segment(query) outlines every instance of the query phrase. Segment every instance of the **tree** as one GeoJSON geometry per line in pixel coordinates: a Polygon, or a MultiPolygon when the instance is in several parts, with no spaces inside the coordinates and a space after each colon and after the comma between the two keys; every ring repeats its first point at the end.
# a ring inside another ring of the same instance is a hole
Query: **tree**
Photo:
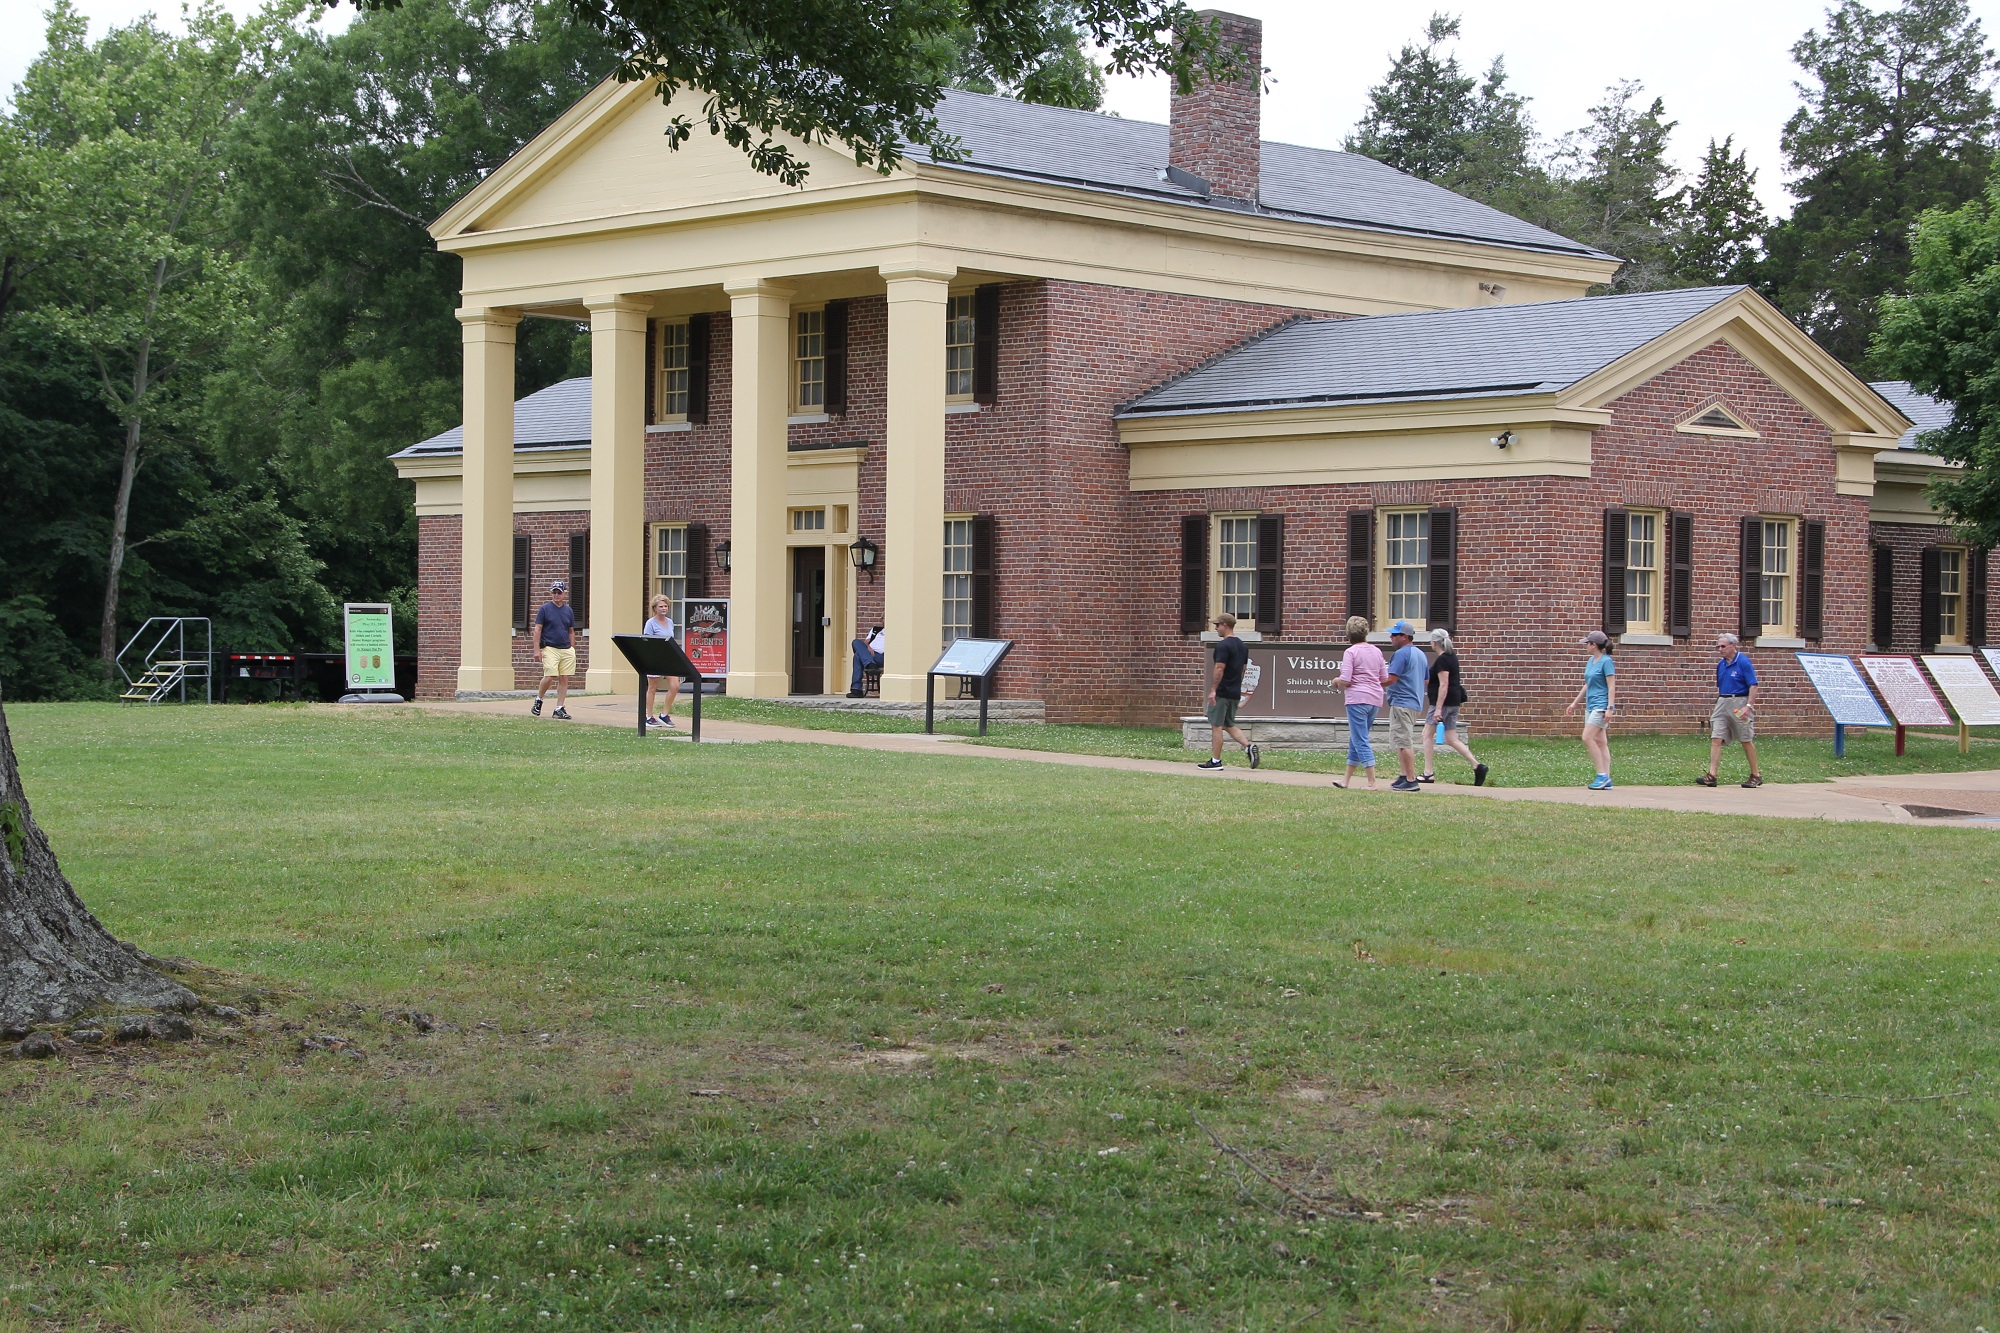
{"type": "Polygon", "coordinates": [[[1914,233],[1907,295],[1890,295],[1882,301],[1870,362],[1955,405],[1951,424],[1924,437],[1925,448],[1964,467],[1960,474],[1932,483],[1932,497],[1978,547],[2000,547],[2000,352],[2000,177],[1998,173],[1982,197],[1953,210],[1932,210],[1922,215],[1914,233]]]}
{"type": "Polygon", "coordinates": [[[1483,200],[1504,196],[1531,166],[1535,132],[1526,112],[1526,100],[1507,90],[1504,62],[1496,56],[1482,81],[1464,72],[1455,55],[1441,52],[1444,43],[1460,35],[1460,19],[1441,13],[1432,16],[1422,45],[1406,44],[1394,59],[1385,81],[1369,90],[1369,110],[1346,140],[1346,150],[1368,156],[1408,173],[1483,200]]]}
{"type": "Polygon", "coordinates": [[[1070,4],[1049,0],[1054,13],[1047,31],[1050,45],[1011,75],[994,67],[979,44],[977,31],[970,21],[962,21],[926,46],[943,82],[952,87],[980,93],[1006,95],[1020,100],[1083,110],[1095,110],[1102,106],[1105,88],[1104,73],[1085,49],[1070,4]]]}
{"type": "Polygon", "coordinates": [[[2000,123],[1991,89],[1995,60],[1964,0],[1904,0],[1898,8],[1876,12],[1856,0],[1842,0],[1822,29],[1807,33],[1792,50],[1810,80],[1798,86],[1804,103],[1786,125],[1781,142],[1799,202],[1791,217],[1774,227],[1768,242],[1770,295],[1819,342],[1859,372],[1874,372],[1868,349],[1882,295],[1899,289],[1910,269],[1910,230],[1925,208],[1953,208],[1978,196],[1993,162],[2000,123]]]}
{"type": "Polygon", "coordinates": [[[1556,204],[1569,215],[1543,224],[1569,237],[1595,246],[1628,261],[1610,284],[1613,291],[1643,291],[1674,285],[1670,252],[1674,217],[1680,205],[1677,170],[1666,158],[1667,140],[1676,123],[1666,119],[1662,98],[1641,106],[1642,85],[1630,79],[1608,87],[1604,101],[1590,110],[1590,125],[1563,138],[1553,157],[1552,174],[1567,185],[1566,198],[1556,204]]]}
{"type": "MultiPolygon", "coordinates": [[[[1199,73],[1225,77],[1238,71],[1241,58],[1221,42],[1218,22],[1200,17],[1184,0],[757,0],[564,0],[570,12],[622,53],[616,73],[620,81],[656,80],[663,103],[689,88],[703,95],[702,124],[748,156],[756,169],[796,186],[808,176],[808,164],[774,136],[845,146],[857,163],[888,171],[912,148],[947,161],[961,152],[934,113],[955,72],[975,68],[1000,87],[1025,88],[1048,68],[1051,55],[1073,46],[1076,36],[1104,51],[1107,68],[1118,73],[1168,71],[1184,89],[1199,73]],[[963,44],[963,62],[939,59],[940,41],[963,44]]],[[[676,113],[666,133],[676,147],[692,136],[698,117],[676,113]]],[[[354,0],[362,9],[394,9],[402,0],[354,0]]]]}
{"type": "Polygon", "coordinates": [[[1676,277],[1694,284],[1746,284],[1754,281],[1768,220],[1754,189],[1757,174],[1747,163],[1747,153],[1732,153],[1732,135],[1719,144],[1711,138],[1695,183],[1684,193],[1674,227],[1673,264],[1676,277]]]}
{"type": "Polygon", "coordinates": [[[0,703],[0,1032],[16,1034],[36,1023],[60,1022],[95,1006],[181,1010],[193,1008],[199,1000],[188,988],[162,974],[160,963],[110,935],[81,902],[63,874],[47,838],[35,821],[22,784],[4,710],[0,703]]]}

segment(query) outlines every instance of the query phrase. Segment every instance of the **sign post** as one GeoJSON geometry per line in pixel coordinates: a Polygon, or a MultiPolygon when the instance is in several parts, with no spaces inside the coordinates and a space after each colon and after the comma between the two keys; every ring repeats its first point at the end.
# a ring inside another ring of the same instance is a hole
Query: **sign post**
{"type": "Polygon", "coordinates": [[[1948,727],[1952,725],[1952,718],[1931,688],[1916,660],[1907,656],[1864,655],[1859,659],[1895,721],[1896,754],[1901,757],[1905,748],[1905,728],[1909,726],[1948,727]]]}
{"type": "Polygon", "coordinates": [[[987,736],[988,712],[992,674],[1012,647],[1012,640],[960,638],[947,647],[927,673],[926,694],[925,733],[934,734],[934,699],[935,681],[938,675],[952,675],[977,678],[979,682],[979,737],[987,736]]]}
{"type": "Polygon", "coordinates": [[[343,696],[341,702],[405,702],[394,691],[395,681],[392,607],[388,604],[346,603],[344,607],[345,633],[345,678],[350,693],[343,696]]]}
{"type": "Polygon", "coordinates": [[[675,676],[695,682],[691,694],[691,742],[700,743],[701,734],[702,674],[676,639],[617,633],[612,640],[623,656],[640,674],[638,697],[638,731],[642,738],[648,733],[646,709],[646,676],[675,676]]]}
{"type": "Polygon", "coordinates": [[[1961,754],[1969,753],[1970,726],[2000,726],[2000,698],[1974,658],[1968,655],[1938,655],[1925,655],[1923,661],[1959,718],[1959,748],[1961,754]]]}
{"type": "Polygon", "coordinates": [[[1799,652],[1794,655],[1834,721],[1834,750],[1836,758],[1844,757],[1846,726],[1888,727],[1892,724],[1851,659],[1837,654],[1799,652]]]}

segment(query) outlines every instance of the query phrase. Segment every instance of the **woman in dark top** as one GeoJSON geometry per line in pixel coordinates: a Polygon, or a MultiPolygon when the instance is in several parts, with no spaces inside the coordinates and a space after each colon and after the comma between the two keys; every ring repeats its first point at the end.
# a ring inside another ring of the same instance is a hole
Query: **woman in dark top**
{"type": "Polygon", "coordinates": [[[1438,728],[1442,724],[1446,745],[1474,765],[1474,785],[1483,785],[1488,775],[1488,766],[1478,760],[1458,732],[1459,707],[1467,697],[1462,681],[1459,660],[1448,631],[1441,628],[1430,631],[1430,638],[1435,652],[1427,682],[1429,710],[1425,721],[1422,783],[1435,783],[1433,760],[1438,728]]]}

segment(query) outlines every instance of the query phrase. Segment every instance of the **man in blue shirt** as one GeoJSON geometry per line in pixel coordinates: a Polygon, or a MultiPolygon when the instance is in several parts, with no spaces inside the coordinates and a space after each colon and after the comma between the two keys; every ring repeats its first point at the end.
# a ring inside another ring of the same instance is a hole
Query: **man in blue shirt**
{"type": "Polygon", "coordinates": [[[1711,715],[1711,749],[1707,771],[1697,780],[1699,785],[1715,788],[1720,755],[1726,742],[1734,740],[1742,744],[1749,767],[1749,776],[1740,786],[1753,789],[1761,786],[1762,782],[1754,739],[1755,699],[1759,684],[1755,670],[1749,658],[1741,652],[1737,634],[1723,633],[1716,639],[1719,658],[1716,668],[1717,699],[1711,715]]]}
{"type": "Polygon", "coordinates": [[[1426,685],[1429,663],[1423,651],[1414,645],[1414,630],[1408,621],[1399,620],[1390,628],[1391,640],[1394,650],[1384,675],[1385,699],[1389,709],[1389,736],[1391,746],[1397,749],[1401,776],[1391,784],[1391,790],[1406,792],[1422,791],[1416,775],[1415,749],[1424,726],[1426,685]]]}
{"type": "Polygon", "coordinates": [[[568,677],[576,673],[576,654],[573,644],[575,613],[568,603],[567,582],[555,579],[550,588],[551,600],[540,606],[533,623],[533,647],[543,666],[543,675],[530,713],[540,717],[545,696],[551,685],[557,688],[557,706],[552,716],[561,720],[571,720],[566,708],[568,677]]]}

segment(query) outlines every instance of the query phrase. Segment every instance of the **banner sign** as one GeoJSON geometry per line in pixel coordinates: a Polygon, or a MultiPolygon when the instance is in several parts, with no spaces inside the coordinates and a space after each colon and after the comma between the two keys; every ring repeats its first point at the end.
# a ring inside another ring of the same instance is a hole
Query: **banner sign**
{"type": "Polygon", "coordinates": [[[725,677],[729,670],[729,598],[689,598],[684,603],[684,618],[682,626],[682,647],[688,659],[706,680],[725,677]]]}
{"type": "Polygon", "coordinates": [[[346,679],[349,688],[355,690],[393,690],[395,685],[392,624],[392,608],[387,604],[350,604],[345,604],[346,679]]]}
{"type": "Polygon", "coordinates": [[[1860,661],[1899,726],[1953,726],[1953,720],[1930,686],[1916,660],[1906,656],[1883,656],[1863,655],[1860,661]]]}
{"type": "Polygon", "coordinates": [[[1851,658],[1836,654],[1797,652],[1796,658],[1835,723],[1844,726],[1886,727],[1892,724],[1851,658]]]}
{"type": "MultiPolygon", "coordinates": [[[[1245,683],[1246,695],[1239,709],[1239,717],[1338,718],[1345,717],[1345,696],[1333,687],[1346,644],[1280,643],[1250,643],[1245,683]],[[1252,687],[1249,672],[1257,673],[1257,682],[1252,687]]],[[[1205,698],[1213,657],[1212,645],[1205,645],[1201,692],[1205,698]]]]}
{"type": "Polygon", "coordinates": [[[1970,726],[2000,726],[2000,698],[1975,659],[1969,655],[1939,655],[1925,655],[1924,663],[1963,724],[1970,726]]]}

